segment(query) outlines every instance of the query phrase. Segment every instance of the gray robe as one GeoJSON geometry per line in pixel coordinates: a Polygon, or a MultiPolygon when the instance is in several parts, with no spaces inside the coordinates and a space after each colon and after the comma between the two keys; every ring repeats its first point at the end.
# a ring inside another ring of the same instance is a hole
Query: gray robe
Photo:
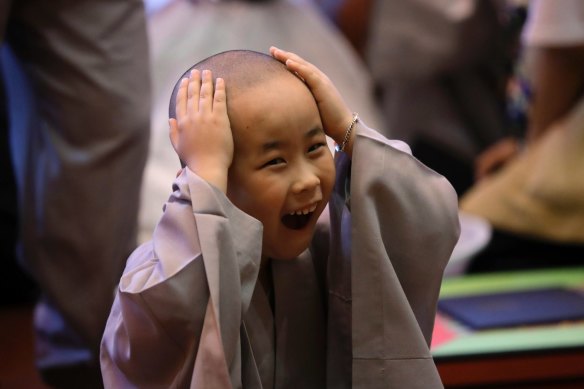
{"type": "Polygon", "coordinates": [[[138,248],[128,261],[102,342],[101,363],[106,387],[119,388],[326,388],[433,388],[442,387],[428,347],[430,340],[442,273],[459,234],[456,194],[446,180],[420,163],[410,155],[406,144],[390,141],[359,123],[351,161],[343,154],[337,155],[337,184],[328,208],[321,217],[311,246],[294,261],[272,261],[274,314],[261,284],[256,282],[260,265],[262,224],[233,206],[225,195],[188,170],[178,177],[162,218],[151,241],[138,248]]]}

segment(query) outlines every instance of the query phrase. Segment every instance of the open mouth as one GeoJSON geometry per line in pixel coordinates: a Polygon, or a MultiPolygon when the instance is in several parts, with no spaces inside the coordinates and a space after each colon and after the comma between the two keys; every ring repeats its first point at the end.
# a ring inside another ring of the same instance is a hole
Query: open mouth
{"type": "Polygon", "coordinates": [[[286,215],[282,218],[282,222],[286,227],[291,229],[298,230],[303,228],[309,223],[312,213],[304,215],[286,215]]]}
{"type": "Polygon", "coordinates": [[[282,217],[282,223],[288,228],[295,230],[299,230],[307,226],[315,209],[316,209],[316,203],[310,207],[300,210],[293,212],[282,217]]]}

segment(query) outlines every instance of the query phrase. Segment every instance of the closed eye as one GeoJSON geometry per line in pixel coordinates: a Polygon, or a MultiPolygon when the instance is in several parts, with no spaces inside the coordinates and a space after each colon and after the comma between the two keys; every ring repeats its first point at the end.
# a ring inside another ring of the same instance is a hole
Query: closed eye
{"type": "Polygon", "coordinates": [[[284,164],[287,162],[282,158],[275,158],[265,163],[262,167],[266,167],[275,166],[282,164],[284,164]]]}
{"type": "Polygon", "coordinates": [[[308,153],[312,153],[319,150],[320,149],[325,146],[327,146],[326,143],[321,142],[314,144],[308,148],[308,153]]]}

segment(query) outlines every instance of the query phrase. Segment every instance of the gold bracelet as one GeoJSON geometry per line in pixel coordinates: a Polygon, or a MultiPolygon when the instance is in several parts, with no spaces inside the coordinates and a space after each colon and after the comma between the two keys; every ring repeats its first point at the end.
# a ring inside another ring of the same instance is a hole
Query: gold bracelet
{"type": "Polygon", "coordinates": [[[357,113],[353,113],[353,115],[352,120],[347,129],[345,133],[344,138],[339,147],[338,143],[335,148],[337,152],[341,151],[345,151],[344,150],[350,138],[351,133],[355,125],[359,120],[359,116],[357,113]]]}

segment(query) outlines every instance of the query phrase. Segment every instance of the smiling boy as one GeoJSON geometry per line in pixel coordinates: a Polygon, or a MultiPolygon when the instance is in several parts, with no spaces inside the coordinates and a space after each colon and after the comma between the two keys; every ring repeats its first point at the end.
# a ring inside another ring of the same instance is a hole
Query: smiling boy
{"type": "Polygon", "coordinates": [[[283,75],[275,77],[233,98],[229,111],[235,147],[234,157],[228,177],[227,196],[236,207],[259,220],[264,227],[262,254],[263,258],[293,259],[309,246],[317,219],[325,208],[333,188],[335,173],[333,158],[327,146],[325,134],[319,115],[317,106],[308,88],[282,66],[283,75]]]}
{"type": "Polygon", "coordinates": [[[412,157],[403,143],[390,141],[368,128],[350,111],[328,78],[318,69],[295,54],[272,48],[271,56],[248,51],[225,52],[204,60],[183,76],[171,98],[170,140],[186,167],[178,178],[152,241],[138,248],[128,261],[102,342],[102,370],[107,387],[276,388],[307,388],[390,387],[431,388],[442,387],[428,349],[442,272],[458,236],[457,199],[449,183],[412,157]],[[326,134],[344,149],[333,159],[327,146],[326,134]]]}

